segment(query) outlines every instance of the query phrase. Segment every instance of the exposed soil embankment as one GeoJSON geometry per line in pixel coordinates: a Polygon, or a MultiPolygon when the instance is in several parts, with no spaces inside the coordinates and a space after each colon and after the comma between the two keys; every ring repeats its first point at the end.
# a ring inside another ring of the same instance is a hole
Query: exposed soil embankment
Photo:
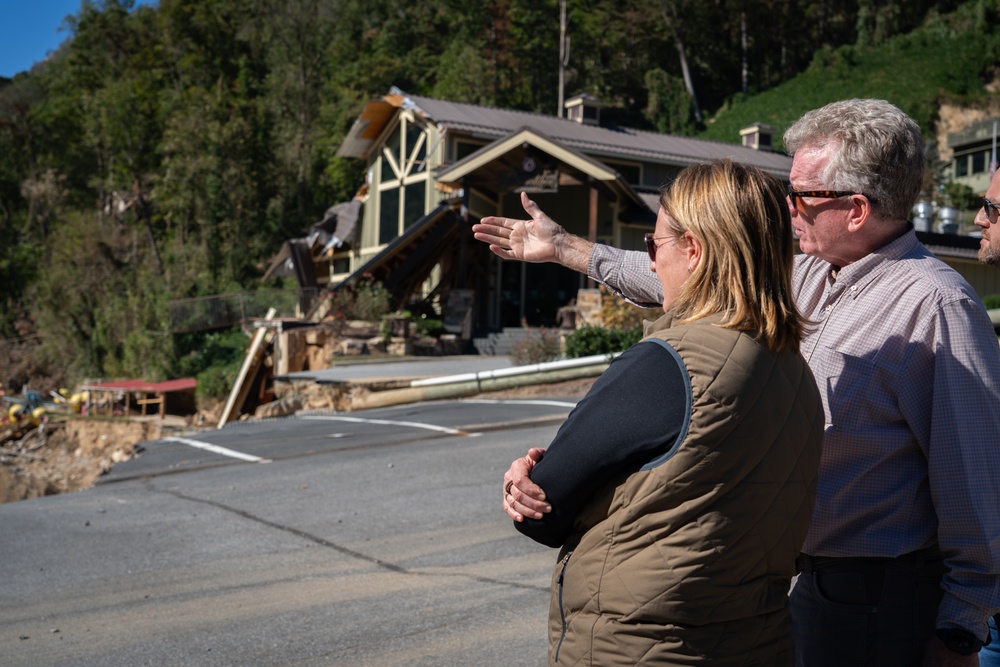
{"type": "Polygon", "coordinates": [[[52,421],[6,440],[0,446],[0,502],[7,502],[75,491],[93,486],[99,477],[114,465],[133,457],[136,443],[160,437],[162,426],[158,418],[143,421],[108,419],[90,417],[52,421]]]}

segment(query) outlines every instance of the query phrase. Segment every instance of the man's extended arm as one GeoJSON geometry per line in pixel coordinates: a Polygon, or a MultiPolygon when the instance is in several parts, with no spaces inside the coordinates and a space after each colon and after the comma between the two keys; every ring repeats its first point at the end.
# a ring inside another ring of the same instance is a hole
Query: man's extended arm
{"type": "Polygon", "coordinates": [[[527,220],[489,216],[472,227],[475,239],[488,243],[492,252],[503,259],[524,261],[534,263],[553,262],[588,275],[634,305],[653,308],[662,304],[662,288],[656,276],[650,269],[650,262],[646,253],[639,251],[626,251],[591,242],[569,233],[542,211],[525,193],[521,193],[521,203],[531,219],[527,220]]]}

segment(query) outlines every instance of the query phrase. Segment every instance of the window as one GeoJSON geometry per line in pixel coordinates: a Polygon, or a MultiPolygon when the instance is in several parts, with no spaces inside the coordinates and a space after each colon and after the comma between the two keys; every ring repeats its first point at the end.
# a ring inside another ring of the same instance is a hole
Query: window
{"type": "Polygon", "coordinates": [[[409,227],[415,222],[423,217],[426,211],[425,200],[427,182],[424,180],[407,184],[404,189],[404,217],[403,221],[404,229],[409,227]]]}
{"type": "Polygon", "coordinates": [[[972,154],[972,173],[975,174],[986,172],[986,165],[988,152],[982,151],[978,151],[972,154]]]}
{"type": "Polygon", "coordinates": [[[332,263],[332,274],[344,274],[350,272],[350,257],[346,255],[344,256],[338,256],[333,258],[332,263]]]}
{"type": "Polygon", "coordinates": [[[455,157],[456,161],[461,160],[482,148],[486,144],[478,143],[473,143],[466,141],[456,141],[456,155],[455,157]]]}
{"type": "Polygon", "coordinates": [[[624,179],[628,183],[632,185],[641,185],[641,166],[634,164],[627,164],[608,160],[606,164],[610,167],[618,172],[624,179]]]}
{"type": "Polygon", "coordinates": [[[426,214],[427,181],[429,171],[426,167],[427,153],[427,134],[425,129],[404,113],[399,124],[387,139],[377,161],[380,169],[378,203],[378,231],[377,242],[381,245],[387,244],[397,237],[408,227],[426,214]]]}
{"type": "Polygon", "coordinates": [[[389,189],[383,189],[380,193],[379,198],[380,204],[379,227],[378,244],[384,244],[388,243],[399,235],[399,215],[400,207],[399,203],[400,191],[398,187],[394,187],[389,189]]]}
{"type": "Polygon", "coordinates": [[[968,155],[957,155],[955,158],[955,177],[963,177],[968,175],[968,155]]]}
{"type": "Polygon", "coordinates": [[[426,156],[426,142],[421,128],[416,125],[411,123],[406,123],[406,142],[408,149],[411,154],[410,157],[414,164],[413,170],[420,171],[424,168],[423,162],[426,156]]]}

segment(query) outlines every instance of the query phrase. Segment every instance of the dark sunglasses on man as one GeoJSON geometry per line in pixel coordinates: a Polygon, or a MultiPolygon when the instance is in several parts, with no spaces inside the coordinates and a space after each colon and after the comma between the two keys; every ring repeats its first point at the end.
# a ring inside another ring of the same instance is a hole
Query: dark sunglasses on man
{"type": "Polygon", "coordinates": [[[788,184],[787,195],[793,208],[797,210],[798,206],[797,202],[797,198],[806,197],[833,199],[845,197],[853,195],[861,195],[866,197],[870,202],[874,203],[875,199],[865,194],[851,191],[827,190],[817,190],[797,191],[793,189],[790,183],[788,184]]]}
{"type": "Polygon", "coordinates": [[[990,223],[995,225],[1000,215],[1000,204],[995,203],[984,197],[983,200],[983,209],[990,223]]]}

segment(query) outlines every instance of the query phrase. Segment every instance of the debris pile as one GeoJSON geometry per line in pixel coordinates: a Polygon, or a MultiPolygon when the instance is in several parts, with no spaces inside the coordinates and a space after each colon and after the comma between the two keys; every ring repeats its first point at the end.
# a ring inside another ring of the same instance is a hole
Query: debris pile
{"type": "Polygon", "coordinates": [[[94,485],[100,476],[117,464],[135,456],[135,444],[160,437],[161,425],[157,419],[144,422],[88,418],[69,418],[62,420],[50,420],[31,428],[17,430],[7,429],[0,438],[0,503],[8,502],[81,490],[94,485]]]}

